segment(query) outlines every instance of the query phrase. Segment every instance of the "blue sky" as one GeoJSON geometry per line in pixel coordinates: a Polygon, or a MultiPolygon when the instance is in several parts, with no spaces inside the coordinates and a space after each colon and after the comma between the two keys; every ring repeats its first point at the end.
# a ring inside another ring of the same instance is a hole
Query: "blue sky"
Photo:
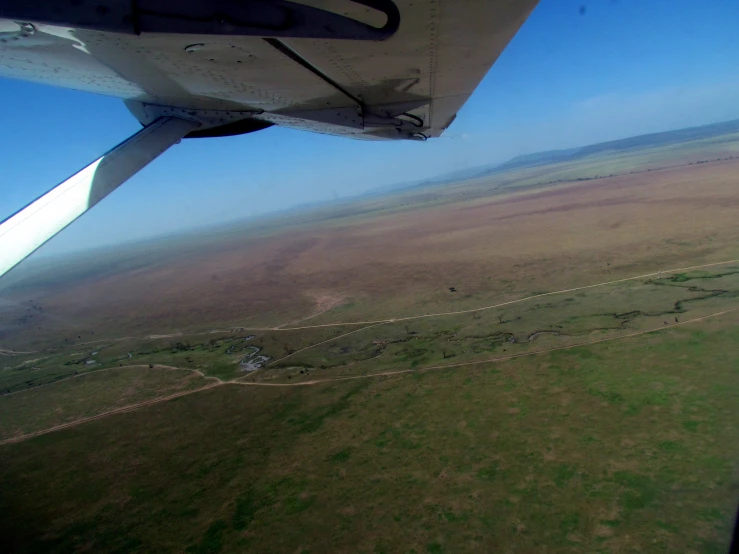
{"type": "MultiPolygon", "coordinates": [[[[640,134],[739,118],[739,3],[734,0],[543,0],[494,66],[443,138],[422,142],[363,142],[275,128],[239,137],[182,141],[40,250],[38,254],[53,254],[151,236],[260,214],[308,202],[351,196],[378,187],[499,161],[540,150],[571,147],[640,134]]],[[[0,79],[2,193],[0,197],[0,217],[6,217],[141,128],[118,99],[0,79]]]]}

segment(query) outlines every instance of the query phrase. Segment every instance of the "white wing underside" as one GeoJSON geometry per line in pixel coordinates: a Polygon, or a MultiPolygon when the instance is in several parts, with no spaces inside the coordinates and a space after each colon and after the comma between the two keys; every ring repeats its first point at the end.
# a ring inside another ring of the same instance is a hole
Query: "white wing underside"
{"type": "MultiPolygon", "coordinates": [[[[253,117],[284,126],[359,138],[397,138],[391,131],[357,116],[355,101],[274,48],[261,37],[165,34],[145,33],[139,36],[45,25],[32,22],[32,34],[13,33],[15,23],[0,19],[0,76],[14,78],[118,97],[128,101],[137,117],[146,124],[165,113],[143,114],[141,104],[220,112],[255,112],[253,117]]],[[[329,40],[284,38],[282,42],[368,107],[401,104],[406,112],[422,120],[421,131],[430,138],[442,133],[535,6],[537,0],[397,0],[401,23],[395,35],[384,41],[329,40]]],[[[304,0],[299,2],[371,22],[378,12],[344,0],[304,0]]]]}
{"type": "MultiPolygon", "coordinates": [[[[341,23],[332,23],[339,13],[376,29],[393,28],[382,41],[367,40],[288,38],[220,34],[221,26],[214,35],[173,34],[169,20],[157,32],[132,32],[119,24],[134,21],[129,14],[122,19],[117,12],[101,26],[86,25],[89,19],[73,19],[81,11],[93,9],[83,16],[105,18],[111,10],[126,10],[145,1],[108,0],[108,4],[57,0],[8,0],[0,6],[0,14],[27,13],[29,19],[0,19],[0,76],[64,87],[121,98],[145,128],[0,224],[0,277],[184,136],[215,136],[253,131],[273,124],[322,133],[366,139],[426,139],[442,133],[535,6],[537,0],[399,0],[382,14],[361,4],[388,6],[388,0],[303,0],[288,6],[291,14],[317,7],[334,13],[312,28],[313,36],[336,36],[341,23]],[[82,21],[78,28],[49,25],[48,21],[82,21]],[[379,13],[385,21],[372,21],[379,13]],[[103,28],[122,32],[88,30],[103,28]]],[[[172,25],[199,25],[201,20],[178,10],[210,8],[207,1],[195,0],[186,5],[168,0],[149,0],[170,10],[172,25]]],[[[286,4],[284,0],[248,4],[247,0],[210,0],[238,10],[247,5],[256,6],[255,18],[286,4]]],[[[224,25],[226,18],[218,13],[214,24],[224,25]]]]}

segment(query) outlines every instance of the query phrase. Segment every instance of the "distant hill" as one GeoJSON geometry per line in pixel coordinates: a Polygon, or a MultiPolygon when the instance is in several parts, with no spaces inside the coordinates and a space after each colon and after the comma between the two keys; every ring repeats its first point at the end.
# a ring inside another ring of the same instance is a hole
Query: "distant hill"
{"type": "Polygon", "coordinates": [[[497,174],[512,170],[536,167],[550,164],[577,160],[608,152],[612,153],[636,149],[665,146],[739,132],[739,119],[725,122],[643,135],[568,149],[545,151],[517,156],[503,163],[479,166],[442,174],[434,178],[415,182],[392,185],[371,191],[369,195],[434,186],[497,174]]]}
{"type": "Polygon", "coordinates": [[[519,156],[501,164],[491,167],[477,175],[479,177],[513,169],[519,169],[567,161],[575,161],[590,156],[608,152],[610,153],[635,149],[672,145],[690,141],[704,139],[731,133],[739,132],[739,120],[724,122],[670,131],[649,134],[595,144],[577,148],[549,151],[519,156]]]}
{"type": "Polygon", "coordinates": [[[517,156],[506,162],[494,166],[488,169],[490,171],[502,171],[525,167],[533,167],[567,160],[576,154],[581,148],[571,148],[573,149],[553,150],[517,156]]]}

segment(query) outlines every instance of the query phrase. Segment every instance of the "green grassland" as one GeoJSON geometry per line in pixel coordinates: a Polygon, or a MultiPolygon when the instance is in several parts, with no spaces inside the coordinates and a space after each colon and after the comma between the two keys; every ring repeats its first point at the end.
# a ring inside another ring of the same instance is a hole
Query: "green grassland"
{"type": "Polygon", "coordinates": [[[185,390],[190,390],[204,386],[206,380],[196,374],[182,370],[168,370],[158,366],[147,370],[147,366],[135,366],[80,374],[55,383],[50,387],[44,387],[27,394],[9,394],[0,398],[0,410],[2,414],[0,421],[0,440],[39,431],[101,413],[185,390]]]}
{"type": "MultiPolygon", "coordinates": [[[[385,295],[382,284],[339,297],[326,310],[293,300],[282,289],[250,311],[233,309],[221,322],[205,316],[236,303],[238,294],[215,295],[217,281],[193,283],[181,291],[183,305],[157,312],[152,320],[135,308],[106,314],[107,299],[95,298],[91,319],[55,322],[55,312],[36,300],[74,283],[74,302],[85,303],[85,284],[113,278],[127,286],[126,278],[161,266],[164,276],[141,281],[166,294],[196,256],[259,236],[299,233],[314,227],[338,232],[378,219],[383,227],[451,202],[473,206],[500,193],[524,194],[565,181],[590,180],[613,174],[658,172],[663,167],[696,165],[739,156],[739,136],[729,134],[681,143],[595,153],[575,160],[505,171],[456,184],[419,188],[218,231],[202,236],[131,246],[90,259],[42,263],[6,284],[0,334],[0,552],[181,552],[209,554],[237,552],[327,553],[592,552],[726,553],[739,484],[739,269],[731,218],[722,212],[726,225],[692,237],[677,216],[657,238],[642,236],[639,225],[623,235],[609,229],[596,237],[612,240],[610,251],[572,250],[554,235],[537,260],[510,257],[526,243],[502,244],[494,263],[473,267],[469,280],[385,295]],[[185,313],[200,294],[207,300],[185,321],[169,315],[185,313]],[[628,279],[664,267],[685,267],[722,263],[628,279]],[[515,268],[499,276],[505,263],[515,268]]],[[[731,193],[731,166],[717,162],[712,176],[693,167],[684,179],[716,186],[718,202],[731,193]]],[[[704,194],[662,197],[657,190],[650,206],[677,199],[695,219],[711,217],[712,203],[691,211],[704,194]]],[[[444,232],[417,221],[418,249],[444,252],[444,232]]],[[[578,217],[577,202],[566,201],[558,217],[565,221],[578,217]]],[[[438,258],[417,259],[419,275],[437,270],[438,258]]],[[[321,267],[306,265],[317,277],[305,291],[323,290],[321,267]]],[[[675,175],[634,183],[668,188],[675,175]]],[[[347,238],[351,246],[378,229],[370,226],[347,238]]],[[[303,251],[287,241],[281,262],[303,251]]],[[[375,249],[368,261],[381,263],[386,251],[375,249]]],[[[546,205],[542,200],[527,217],[535,218],[546,205]]],[[[281,278],[279,262],[266,279],[281,278]]],[[[289,279],[302,273],[288,266],[289,279]]]]}
{"type": "Polygon", "coordinates": [[[155,338],[137,338],[68,345],[43,352],[11,357],[0,367],[0,391],[6,395],[51,384],[72,377],[128,365],[162,364],[200,372],[225,381],[245,376],[243,363],[257,356],[264,356],[258,363],[263,369],[245,377],[253,381],[287,382],[294,383],[308,380],[480,362],[486,359],[524,355],[541,351],[606,340],[677,324],[739,306],[739,266],[728,264],[723,266],[620,282],[559,293],[555,291],[534,293],[499,305],[483,306],[449,314],[421,314],[400,319],[345,325],[341,321],[342,309],[327,312],[335,324],[324,323],[295,328],[238,330],[155,338]]]}
{"type": "Polygon", "coordinates": [[[352,332],[343,329],[338,336],[318,341],[315,347],[307,348],[297,345],[289,350],[292,354],[279,353],[267,370],[259,373],[255,380],[307,379],[325,375],[358,375],[442,365],[472,363],[493,357],[508,357],[597,341],[614,340],[627,335],[677,324],[727,309],[739,308],[739,267],[729,266],[718,270],[676,274],[647,280],[640,280],[544,296],[534,296],[505,306],[434,317],[410,318],[396,322],[369,325],[352,332]],[[309,377],[303,371],[310,371],[309,377]]]}
{"type": "Polygon", "coordinates": [[[71,345],[46,352],[6,357],[0,379],[6,394],[0,397],[0,439],[12,438],[180,391],[192,394],[0,447],[0,471],[4,485],[0,538],[4,551],[204,552],[528,552],[546,547],[550,552],[724,552],[728,543],[738,473],[739,339],[738,315],[739,268],[729,264],[700,271],[682,272],[542,296],[540,291],[504,307],[360,326],[225,332],[71,345]],[[271,358],[262,370],[245,374],[239,362],[257,353],[271,358]],[[196,370],[226,381],[210,390],[198,390],[214,383],[190,371],[169,370],[154,363],[196,370]],[[372,378],[373,373],[410,370],[410,374],[372,378]],[[313,386],[264,387],[259,384],[295,384],[319,381],[313,386]],[[730,310],[700,323],[679,323],[730,310]]]}
{"type": "Polygon", "coordinates": [[[396,552],[557,552],[725,552],[736,498],[739,335],[736,316],[726,314],[706,324],[673,328],[651,335],[503,362],[392,377],[329,383],[308,387],[223,386],[1,448],[0,540],[4,551],[29,552],[396,552]]]}

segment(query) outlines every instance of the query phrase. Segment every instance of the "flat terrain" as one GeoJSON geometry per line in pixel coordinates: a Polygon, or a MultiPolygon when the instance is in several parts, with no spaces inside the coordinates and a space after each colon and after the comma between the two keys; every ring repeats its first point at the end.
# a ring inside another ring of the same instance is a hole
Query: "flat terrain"
{"type": "Polygon", "coordinates": [[[91,551],[224,552],[528,552],[545,548],[552,552],[725,552],[736,498],[737,470],[737,317],[732,315],[693,327],[687,326],[649,336],[494,364],[301,387],[223,386],[3,447],[0,452],[3,481],[1,538],[5,551],[91,551]]]}
{"type": "Polygon", "coordinates": [[[11,552],[431,552],[726,552],[739,489],[739,256],[737,139],[733,136],[516,170],[456,184],[402,192],[194,236],[38,265],[4,288],[0,308],[0,480],[0,550],[11,552]]]}
{"type": "Polygon", "coordinates": [[[114,367],[101,371],[94,371],[67,376],[61,381],[53,382],[54,386],[36,390],[31,394],[10,394],[3,397],[3,416],[0,428],[0,441],[6,440],[78,421],[82,419],[184,391],[195,390],[208,384],[207,379],[191,371],[158,365],[151,368],[140,366],[114,367]]]}
{"type": "Polygon", "coordinates": [[[340,217],[290,226],[261,235],[233,229],[229,237],[209,246],[209,237],[200,237],[197,243],[153,247],[138,259],[134,251],[129,254],[132,267],[101,260],[103,275],[97,275],[97,260],[75,263],[69,280],[49,287],[28,285],[3,294],[1,344],[32,350],[44,345],[115,337],[224,329],[237,326],[274,326],[312,316],[330,306],[335,308],[311,320],[315,323],[385,318],[488,304],[534,292],[563,289],[666,269],[739,258],[739,228],[735,224],[739,201],[735,191],[739,159],[549,187],[540,190],[464,200],[464,196],[448,203],[382,209],[365,216],[340,217]]]}

